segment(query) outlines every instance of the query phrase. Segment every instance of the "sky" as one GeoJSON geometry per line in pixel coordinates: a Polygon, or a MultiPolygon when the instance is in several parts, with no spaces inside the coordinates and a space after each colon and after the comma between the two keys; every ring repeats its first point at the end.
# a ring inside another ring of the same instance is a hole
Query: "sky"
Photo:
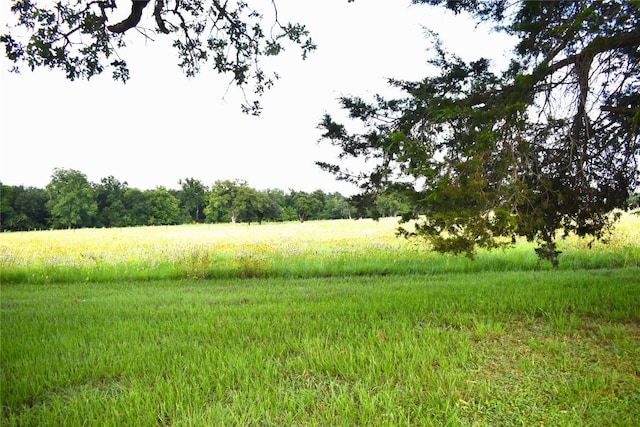
{"type": "MultiPolygon", "coordinates": [[[[195,178],[210,186],[217,180],[242,179],[258,190],[273,188],[284,190],[339,192],[348,196],[358,191],[353,185],[339,181],[315,165],[315,161],[336,162],[338,151],[327,142],[319,142],[321,134],[318,124],[325,113],[340,116],[338,98],[343,95],[370,97],[376,94],[396,94],[387,85],[387,78],[419,80],[432,71],[427,64],[430,42],[425,36],[424,27],[438,32],[446,47],[467,60],[491,56],[498,65],[505,64],[513,43],[507,36],[490,31],[488,25],[478,25],[464,16],[456,16],[440,8],[410,5],[410,1],[364,0],[349,3],[345,0],[302,2],[298,0],[277,0],[280,21],[304,22],[319,48],[303,61],[293,47],[272,61],[271,69],[278,72],[281,80],[260,99],[264,110],[258,118],[244,114],[240,110],[241,95],[234,86],[229,88],[229,77],[206,71],[193,78],[186,78],[178,66],[175,53],[161,38],[153,44],[133,29],[127,33],[128,48],[120,53],[129,63],[132,78],[125,84],[113,81],[109,71],[88,81],[67,81],[59,70],[23,70],[20,74],[8,73],[11,63],[0,53],[0,181],[6,185],[22,185],[43,188],[49,183],[54,168],[74,169],[84,173],[91,182],[99,183],[102,178],[112,176],[132,187],[144,190],[158,187],[179,188],[179,179],[195,178]]],[[[0,14],[0,32],[5,32],[8,15],[6,4],[0,14]]]]}

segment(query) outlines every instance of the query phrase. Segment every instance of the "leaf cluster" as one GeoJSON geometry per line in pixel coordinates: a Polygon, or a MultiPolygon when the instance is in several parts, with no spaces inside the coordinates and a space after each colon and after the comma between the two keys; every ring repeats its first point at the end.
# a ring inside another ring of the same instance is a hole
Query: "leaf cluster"
{"type": "Polygon", "coordinates": [[[35,0],[16,0],[10,6],[15,20],[7,33],[0,35],[7,58],[14,63],[13,71],[19,71],[22,63],[32,70],[41,67],[63,70],[68,80],[89,79],[110,68],[114,79],[126,82],[131,75],[126,60],[120,56],[131,37],[126,32],[135,29],[148,41],[157,35],[170,38],[178,56],[178,64],[187,76],[192,77],[199,73],[205,64],[209,64],[214,71],[231,77],[230,83],[241,87],[245,100],[242,107],[245,112],[255,114],[260,112],[259,96],[278,79],[277,73],[264,71],[261,59],[265,56],[274,56],[283,52],[287,43],[299,46],[303,59],[316,48],[305,25],[281,21],[274,0],[265,12],[250,7],[248,2],[239,0],[222,2],[214,0],[131,1],[131,13],[124,21],[108,26],[108,22],[118,7],[113,0],[62,1],[42,4],[35,0]],[[151,2],[155,26],[147,27],[145,9],[151,2]],[[255,94],[256,99],[249,99],[245,87],[255,94]]]}

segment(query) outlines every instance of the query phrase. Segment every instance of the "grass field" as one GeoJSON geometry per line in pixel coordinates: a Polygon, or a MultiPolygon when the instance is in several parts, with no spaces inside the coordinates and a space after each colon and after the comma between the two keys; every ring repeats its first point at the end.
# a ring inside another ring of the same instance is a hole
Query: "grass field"
{"type": "Polygon", "coordinates": [[[182,226],[128,229],[51,231],[0,235],[1,298],[0,303],[0,375],[1,425],[65,426],[356,425],[606,425],[635,426],[640,418],[640,219],[627,215],[606,246],[571,238],[561,241],[560,270],[535,270],[533,246],[522,241],[513,249],[479,253],[477,260],[432,254],[423,244],[393,238],[394,221],[333,221],[299,224],[182,226]]]}
{"type": "MultiPolygon", "coordinates": [[[[423,241],[402,239],[395,236],[397,221],[389,218],[378,222],[370,220],[342,220],[299,223],[274,223],[261,225],[227,224],[145,227],[133,228],[63,230],[0,234],[0,280],[4,283],[64,283],[86,281],[91,282],[170,279],[301,278],[359,275],[470,273],[489,271],[531,271],[537,259],[533,249],[535,245],[524,241],[507,250],[481,251],[475,261],[459,256],[445,256],[432,253],[423,241]]],[[[572,237],[559,241],[561,270],[640,267],[640,217],[627,215],[609,240],[609,244],[596,243],[588,250],[588,241],[572,237]]],[[[542,268],[551,268],[543,263],[542,268]]]]}

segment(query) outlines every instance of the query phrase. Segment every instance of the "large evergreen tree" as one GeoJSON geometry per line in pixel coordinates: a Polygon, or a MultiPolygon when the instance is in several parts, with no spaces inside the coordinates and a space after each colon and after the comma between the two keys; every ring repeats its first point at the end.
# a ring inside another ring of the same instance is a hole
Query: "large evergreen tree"
{"type": "Polygon", "coordinates": [[[640,105],[640,11],[637,2],[538,2],[413,0],[417,3],[445,6],[457,13],[469,13],[479,20],[494,20],[497,29],[519,37],[509,69],[497,72],[486,58],[469,63],[447,52],[435,36],[433,63],[440,74],[417,82],[390,80],[392,85],[406,91],[406,98],[389,100],[378,97],[371,103],[355,96],[340,99],[352,118],[362,122],[366,131],[352,132],[328,115],[321,121],[325,138],[342,149],[343,156],[377,160],[372,170],[351,172],[338,165],[319,163],[324,169],[361,186],[363,193],[354,199],[372,207],[379,194],[399,190],[410,206],[403,219],[418,219],[414,229],[403,229],[404,234],[425,236],[437,250],[474,255],[476,246],[494,247],[505,242],[504,237],[524,236],[541,244],[536,253],[557,267],[556,230],[601,238],[615,221],[614,208],[626,208],[630,192],[638,185],[640,105]]]}

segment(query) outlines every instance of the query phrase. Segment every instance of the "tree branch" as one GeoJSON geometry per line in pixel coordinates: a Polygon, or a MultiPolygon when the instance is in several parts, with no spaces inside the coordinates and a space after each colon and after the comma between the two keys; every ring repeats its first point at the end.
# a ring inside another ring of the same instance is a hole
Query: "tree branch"
{"type": "Polygon", "coordinates": [[[627,115],[632,116],[637,115],[640,110],[640,109],[636,108],[624,107],[606,106],[602,106],[600,109],[601,111],[614,113],[615,114],[627,115]]]}
{"type": "Polygon", "coordinates": [[[164,7],[164,0],[156,0],[155,6],[154,9],[154,15],[159,31],[165,34],[169,34],[170,30],[167,28],[166,24],[161,15],[162,11],[164,7]]]}
{"type": "Polygon", "coordinates": [[[553,73],[569,65],[574,64],[581,59],[587,56],[594,55],[615,49],[639,47],[640,43],[640,31],[624,33],[609,37],[596,37],[580,52],[569,56],[555,63],[548,66],[543,63],[533,74],[541,73],[542,77],[553,73]]]}
{"type": "Polygon", "coordinates": [[[545,66],[549,64],[567,45],[570,41],[574,40],[575,37],[580,28],[581,25],[587,16],[594,11],[597,4],[597,2],[593,2],[592,4],[588,6],[585,10],[581,12],[578,16],[570,25],[561,39],[561,41],[552,51],[548,53],[544,60],[541,63],[541,65],[545,66]]]}
{"type": "Polygon", "coordinates": [[[115,33],[123,33],[130,29],[134,27],[140,22],[142,15],[143,10],[149,2],[149,0],[132,0],[132,7],[130,15],[124,20],[119,23],[106,27],[112,32],[115,33]]]}

